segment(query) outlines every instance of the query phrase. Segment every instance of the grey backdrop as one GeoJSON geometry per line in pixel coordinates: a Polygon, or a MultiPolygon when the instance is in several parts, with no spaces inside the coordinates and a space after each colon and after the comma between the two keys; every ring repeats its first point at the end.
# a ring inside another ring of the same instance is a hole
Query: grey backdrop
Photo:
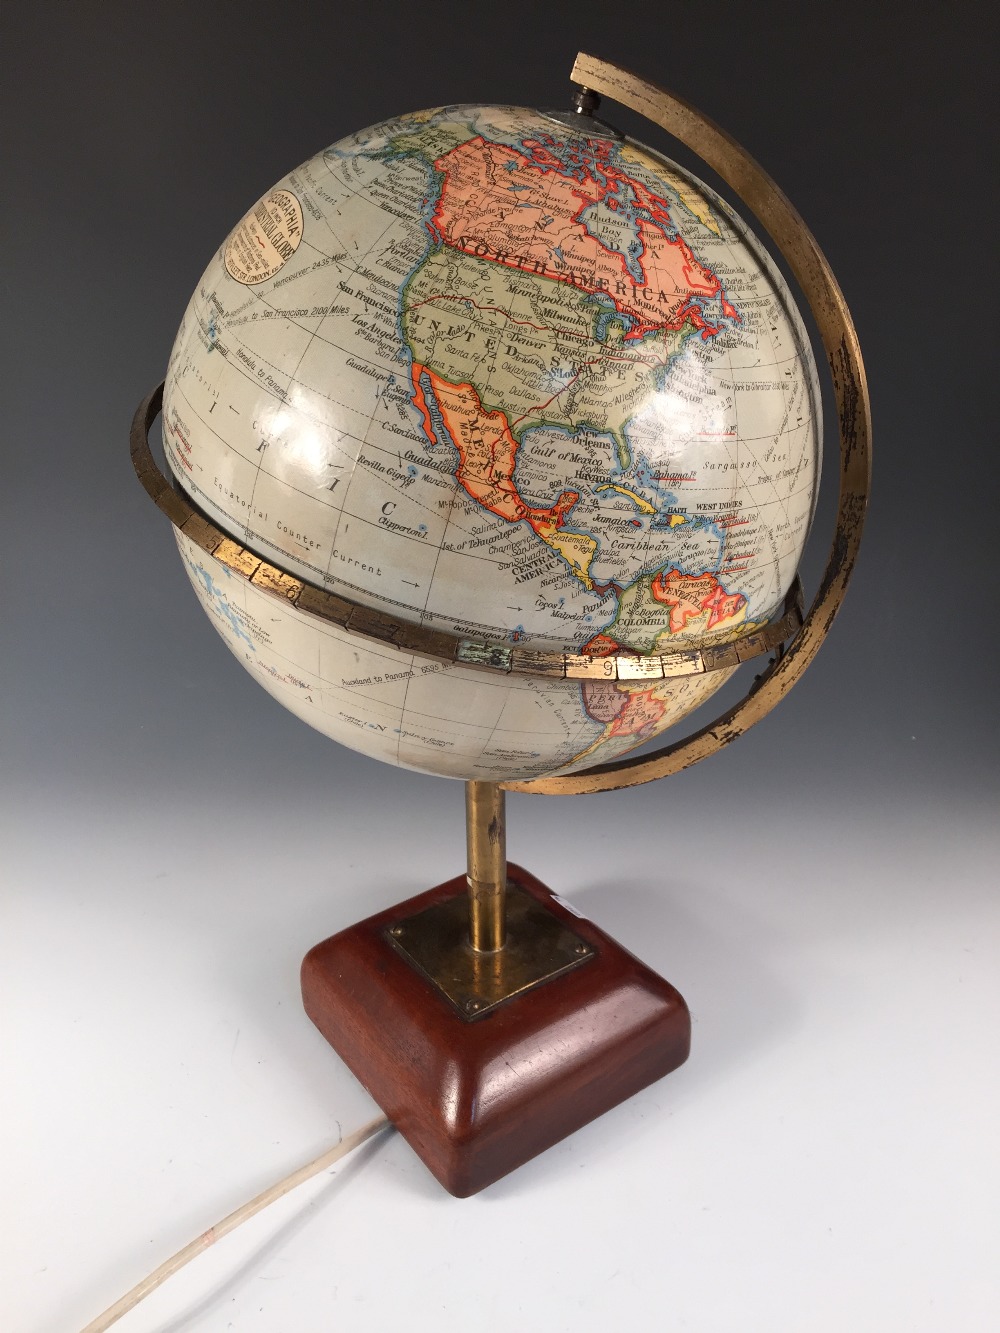
{"type": "MultiPolygon", "coordinates": [[[[997,455],[992,432],[996,303],[987,286],[993,243],[982,26],[987,6],[924,3],[890,18],[867,4],[654,5],[466,3],[315,5],[109,2],[100,5],[8,4],[4,120],[8,142],[3,446],[3,738],[5,779],[17,794],[165,788],[217,769],[248,775],[266,763],[283,784],[383,783],[402,802],[432,779],[397,775],[334,747],[283,712],[232,664],[188,592],[167,530],[130,475],[125,436],[135,402],[160,378],[182,310],[211,252],[251,202],[292,165],[351,130],[398,111],[465,99],[562,106],[574,51],[590,49],[674,88],[732,130],[776,178],[816,232],[854,311],[872,387],[876,449],[874,502],[854,585],[830,640],[792,698],[735,749],[671,783],[673,797],[754,783],[825,797],[845,782],[871,799],[974,796],[996,778],[995,676],[997,455]]],[[[814,573],[826,551],[821,521],[808,566],[814,573]]]]}

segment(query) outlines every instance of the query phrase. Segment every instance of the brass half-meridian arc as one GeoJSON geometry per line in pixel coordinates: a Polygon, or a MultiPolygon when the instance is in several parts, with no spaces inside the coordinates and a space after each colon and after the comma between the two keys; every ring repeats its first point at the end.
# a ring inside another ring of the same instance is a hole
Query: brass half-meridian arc
{"type": "Polygon", "coordinates": [[[781,617],[756,630],[721,644],[678,652],[646,656],[630,654],[599,656],[535,651],[502,645],[477,642],[415,624],[347,599],[293,576],[235,540],[210,520],[160,470],[148,444],[148,430],[161,409],[163,383],[146,397],[135,412],[130,435],[131,458],[137,475],[150,497],[182,533],[207,553],[260,590],[360,636],[407,651],[497,674],[524,675],[547,679],[595,679],[631,681],[689,676],[734,667],[779,648],[802,624],[801,587],[797,580],[787,596],[781,617]]]}
{"type": "Polygon", "coordinates": [[[792,271],[813,314],[831,370],[840,435],[840,483],[836,527],[828,563],[811,608],[794,640],[757,681],[744,699],[711,724],[685,738],[645,756],[597,766],[575,775],[502,783],[507,790],[541,794],[581,794],[642,784],[684,769],[724,747],[764,717],[794,685],[815,656],[839,608],[856,559],[870,484],[871,450],[870,402],[857,336],[846,302],[823,254],[800,216],[772,179],[734,139],[682,99],[614,65],[580,53],[570,76],[573,82],[620,103],[661,127],[702,158],[750,209],[767,230],[792,271]]]}

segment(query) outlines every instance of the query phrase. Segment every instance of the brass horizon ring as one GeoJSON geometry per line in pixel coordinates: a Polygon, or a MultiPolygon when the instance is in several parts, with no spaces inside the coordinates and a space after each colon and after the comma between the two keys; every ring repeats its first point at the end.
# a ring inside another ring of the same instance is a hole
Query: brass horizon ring
{"type": "Polygon", "coordinates": [[[210,519],[158,466],[148,443],[148,431],[161,409],[163,382],[140,403],[133,420],[130,438],[132,464],[145,490],[176,528],[205,552],[258,589],[349,632],[409,652],[484,671],[549,680],[617,680],[625,682],[691,676],[732,668],[777,649],[802,626],[802,588],[797,576],[785,598],[782,617],[717,645],[662,654],[620,654],[596,655],[547,652],[473,640],[415,624],[328,591],[283,570],[240,543],[210,519]]]}

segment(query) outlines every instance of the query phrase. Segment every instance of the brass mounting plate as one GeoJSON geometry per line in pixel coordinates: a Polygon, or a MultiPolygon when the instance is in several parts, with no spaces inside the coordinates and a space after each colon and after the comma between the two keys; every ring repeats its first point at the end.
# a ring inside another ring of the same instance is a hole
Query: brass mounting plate
{"type": "Polygon", "coordinates": [[[504,1002],[591,960],[597,951],[525,891],[508,882],[507,903],[507,938],[503,949],[492,952],[475,952],[469,941],[469,904],[466,895],[460,895],[391,924],[384,933],[395,949],[441,993],[465,1021],[480,1020],[504,1002]]]}

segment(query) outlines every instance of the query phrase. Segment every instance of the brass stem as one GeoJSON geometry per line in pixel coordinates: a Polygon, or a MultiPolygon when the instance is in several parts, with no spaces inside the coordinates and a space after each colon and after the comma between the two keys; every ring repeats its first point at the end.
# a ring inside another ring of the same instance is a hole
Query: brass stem
{"type": "Polygon", "coordinates": [[[493,952],[503,948],[506,934],[506,884],[505,793],[499,785],[491,782],[466,781],[466,801],[468,870],[467,875],[470,909],[470,939],[473,949],[479,952],[493,952]]]}

